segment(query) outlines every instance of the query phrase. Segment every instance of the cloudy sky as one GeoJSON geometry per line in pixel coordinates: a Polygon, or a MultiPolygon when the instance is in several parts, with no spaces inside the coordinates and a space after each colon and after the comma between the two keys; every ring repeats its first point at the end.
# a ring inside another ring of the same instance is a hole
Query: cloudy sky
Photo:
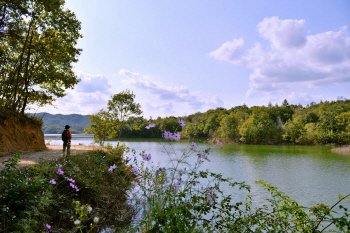
{"type": "Polygon", "coordinates": [[[350,0],[295,0],[291,1],[269,0],[218,0],[213,1],[183,0],[174,1],[144,0],[103,0],[66,0],[66,7],[76,13],[77,17],[82,23],[83,38],[79,40],[78,47],[84,49],[78,61],[74,66],[74,70],[81,81],[74,90],[67,90],[68,96],[57,100],[54,107],[41,107],[38,112],[92,114],[104,108],[112,95],[127,89],[132,90],[136,95],[136,102],[140,103],[145,117],[183,116],[220,107],[229,108],[246,103],[249,106],[281,103],[285,99],[294,104],[300,103],[304,105],[313,101],[336,100],[340,95],[350,99],[350,0]]]}

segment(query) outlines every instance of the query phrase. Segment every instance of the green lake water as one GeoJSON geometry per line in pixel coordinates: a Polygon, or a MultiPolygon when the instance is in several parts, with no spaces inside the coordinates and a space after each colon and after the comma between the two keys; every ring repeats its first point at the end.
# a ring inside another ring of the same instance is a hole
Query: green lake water
{"type": "MultiPolygon", "coordinates": [[[[226,145],[222,148],[204,142],[196,141],[200,150],[209,147],[213,147],[210,154],[209,158],[212,162],[205,162],[202,168],[218,173],[222,173],[226,177],[232,177],[234,181],[243,181],[252,186],[253,201],[258,204],[263,202],[268,197],[266,192],[262,190],[259,186],[254,184],[254,181],[261,180],[268,181],[292,198],[298,201],[298,203],[304,206],[312,206],[316,202],[324,202],[329,204],[333,204],[338,200],[337,195],[339,194],[346,195],[350,193],[350,156],[342,155],[331,153],[331,147],[325,146],[297,146],[253,145],[226,145]]],[[[168,157],[164,147],[169,150],[173,149],[180,152],[181,149],[189,149],[189,140],[181,140],[171,144],[165,140],[145,139],[129,139],[121,141],[129,147],[135,149],[138,153],[144,150],[152,155],[152,160],[155,164],[159,163],[164,167],[169,166],[168,162],[168,157]]],[[[93,139],[91,136],[73,135],[72,145],[82,143],[89,146],[93,139]]],[[[246,193],[223,186],[224,191],[233,195],[236,200],[244,200],[246,193]]],[[[61,145],[60,135],[45,135],[45,140],[53,139],[50,145],[61,145]]],[[[197,157],[195,155],[188,161],[193,164],[196,161],[197,157]]],[[[115,145],[117,143],[112,141],[111,144],[115,145]]]]}

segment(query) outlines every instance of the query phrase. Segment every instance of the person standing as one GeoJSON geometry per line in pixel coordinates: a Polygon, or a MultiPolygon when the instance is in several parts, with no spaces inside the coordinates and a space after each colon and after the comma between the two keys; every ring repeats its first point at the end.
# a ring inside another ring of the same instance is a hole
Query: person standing
{"type": "Polygon", "coordinates": [[[65,155],[65,152],[67,148],[67,156],[71,155],[70,154],[70,151],[72,135],[71,131],[69,130],[70,126],[66,124],[65,129],[62,134],[63,146],[63,155],[65,155]]]}

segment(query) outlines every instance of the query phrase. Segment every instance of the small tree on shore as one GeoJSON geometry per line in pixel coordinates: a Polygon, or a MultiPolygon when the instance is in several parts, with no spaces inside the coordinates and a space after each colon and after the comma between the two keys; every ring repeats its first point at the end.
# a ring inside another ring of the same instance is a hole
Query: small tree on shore
{"type": "Polygon", "coordinates": [[[107,107],[108,111],[102,109],[96,114],[90,115],[90,124],[89,128],[85,128],[85,132],[90,132],[94,134],[95,141],[103,145],[107,138],[113,138],[118,136],[118,147],[119,143],[125,123],[129,117],[134,116],[140,116],[142,113],[141,106],[139,103],[135,103],[135,94],[128,89],[120,93],[113,95],[111,100],[108,101],[107,107]]]}

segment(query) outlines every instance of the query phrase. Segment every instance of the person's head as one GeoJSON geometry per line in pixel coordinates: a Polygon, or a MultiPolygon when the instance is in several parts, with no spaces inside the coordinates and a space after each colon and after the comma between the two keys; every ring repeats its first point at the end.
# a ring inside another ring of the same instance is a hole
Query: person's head
{"type": "Polygon", "coordinates": [[[66,124],[65,129],[69,129],[70,127],[71,126],[67,125],[66,124]]]}

